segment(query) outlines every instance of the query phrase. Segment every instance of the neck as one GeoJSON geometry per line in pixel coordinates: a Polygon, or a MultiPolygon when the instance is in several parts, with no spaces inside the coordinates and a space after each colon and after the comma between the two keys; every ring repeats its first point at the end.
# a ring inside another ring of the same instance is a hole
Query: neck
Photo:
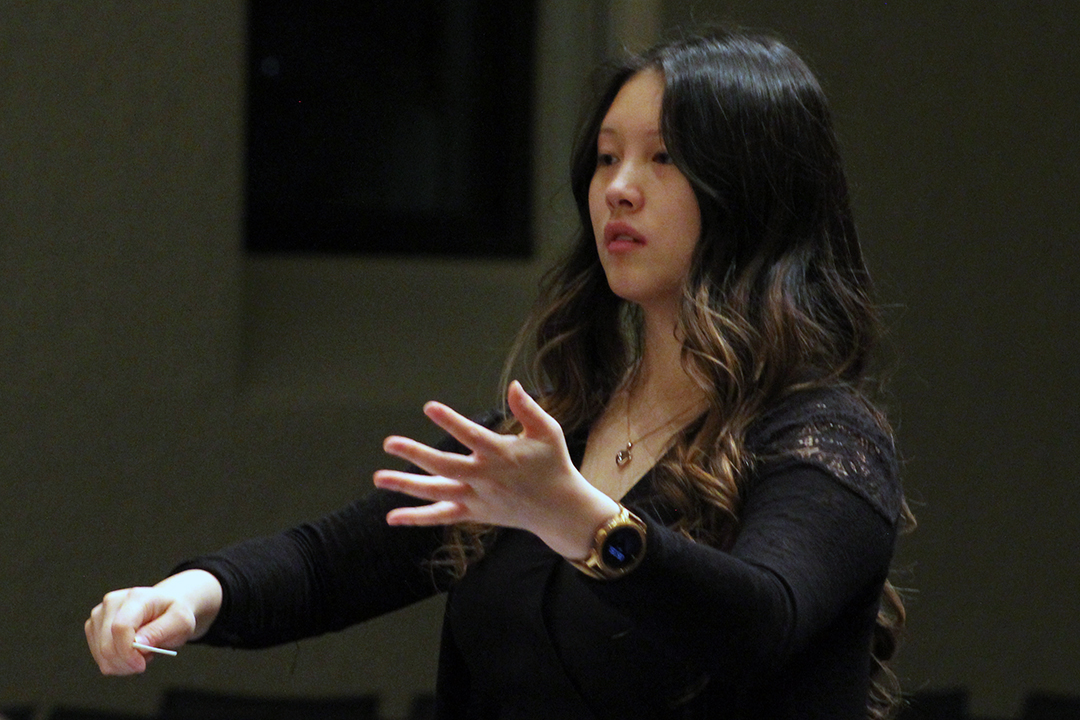
{"type": "Polygon", "coordinates": [[[674,414],[684,411],[687,407],[703,402],[701,391],[684,369],[682,362],[682,343],[679,337],[674,313],[645,312],[644,340],[641,361],[634,381],[635,404],[640,400],[642,407],[653,407],[665,414],[674,414]]]}

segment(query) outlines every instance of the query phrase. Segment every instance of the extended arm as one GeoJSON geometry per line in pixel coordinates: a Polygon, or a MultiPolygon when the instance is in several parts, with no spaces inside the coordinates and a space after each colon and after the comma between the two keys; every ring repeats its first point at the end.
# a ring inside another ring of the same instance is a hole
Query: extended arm
{"type": "Polygon", "coordinates": [[[84,624],[88,645],[103,674],[120,675],[144,672],[153,655],[131,647],[135,641],[166,648],[178,648],[191,640],[240,647],[263,647],[331,631],[414,602],[437,592],[437,574],[425,564],[442,541],[439,528],[390,528],[383,519],[390,510],[415,501],[407,497],[377,490],[340,511],[273,536],[249,540],[215,554],[188,561],[155,586],[131,588],[109,592],[84,624]]]}
{"type": "Polygon", "coordinates": [[[178,571],[194,568],[204,569],[219,579],[225,590],[220,614],[203,640],[209,644],[239,647],[265,647],[337,630],[434,595],[441,589],[439,575],[428,563],[442,541],[442,528],[393,528],[384,523],[387,512],[415,500],[396,494],[376,490],[349,506],[320,519],[268,537],[249,540],[215,554],[195,559],[180,566],[178,571]]]}

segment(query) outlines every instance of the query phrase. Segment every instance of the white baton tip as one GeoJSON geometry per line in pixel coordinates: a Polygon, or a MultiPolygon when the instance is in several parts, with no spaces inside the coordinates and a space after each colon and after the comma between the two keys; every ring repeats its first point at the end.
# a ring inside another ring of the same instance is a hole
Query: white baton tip
{"type": "Polygon", "coordinates": [[[175,651],[148,645],[135,641],[132,646],[137,649],[151,652],[163,655],[172,656],[176,656],[177,652],[175,651]]]}

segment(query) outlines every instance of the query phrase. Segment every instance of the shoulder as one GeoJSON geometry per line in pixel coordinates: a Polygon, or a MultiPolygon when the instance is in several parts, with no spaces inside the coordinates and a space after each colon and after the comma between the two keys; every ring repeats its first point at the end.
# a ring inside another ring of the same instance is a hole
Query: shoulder
{"type": "Polygon", "coordinates": [[[755,459],[755,475],[760,477],[793,465],[808,465],[824,471],[840,483],[866,500],[889,521],[895,523],[900,515],[903,499],[896,448],[893,436],[883,416],[860,394],[849,388],[837,386],[793,393],[765,412],[748,430],[746,442],[755,459]]]}

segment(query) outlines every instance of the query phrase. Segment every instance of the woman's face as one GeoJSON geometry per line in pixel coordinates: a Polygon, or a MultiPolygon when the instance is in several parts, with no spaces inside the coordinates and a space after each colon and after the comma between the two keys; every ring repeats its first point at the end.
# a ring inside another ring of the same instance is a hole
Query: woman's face
{"type": "Polygon", "coordinates": [[[621,88],[603,119],[598,138],[598,163],[589,188],[589,210],[600,260],[611,288],[617,295],[646,309],[664,306],[676,308],[701,229],[700,210],[690,183],[668,157],[660,132],[661,103],[664,87],[663,75],[657,70],[645,70],[632,77],[621,88]]]}

